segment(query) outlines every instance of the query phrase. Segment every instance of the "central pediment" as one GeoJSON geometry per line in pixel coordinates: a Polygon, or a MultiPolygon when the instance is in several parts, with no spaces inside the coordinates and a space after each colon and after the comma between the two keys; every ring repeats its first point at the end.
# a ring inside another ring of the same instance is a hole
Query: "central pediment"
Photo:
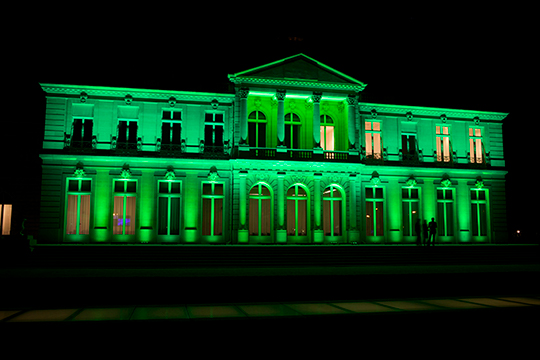
{"type": "Polygon", "coordinates": [[[311,58],[303,54],[300,54],[290,57],[238,73],[229,75],[229,79],[236,84],[249,86],[254,85],[278,87],[287,87],[307,89],[354,91],[362,91],[367,85],[311,58]]]}

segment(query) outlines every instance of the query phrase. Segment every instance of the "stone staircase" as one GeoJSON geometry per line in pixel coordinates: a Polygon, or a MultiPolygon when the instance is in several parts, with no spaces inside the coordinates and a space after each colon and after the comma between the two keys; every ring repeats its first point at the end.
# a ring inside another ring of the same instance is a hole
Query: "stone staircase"
{"type": "Polygon", "coordinates": [[[465,265],[540,264],[540,247],[533,245],[473,245],[424,247],[393,245],[313,245],[289,246],[271,245],[243,246],[221,245],[110,245],[97,246],[91,245],[65,245],[61,246],[36,246],[27,259],[27,266],[34,267],[60,268],[202,268],[237,267],[308,267],[312,266],[333,267],[344,267],[368,265],[465,265]]]}

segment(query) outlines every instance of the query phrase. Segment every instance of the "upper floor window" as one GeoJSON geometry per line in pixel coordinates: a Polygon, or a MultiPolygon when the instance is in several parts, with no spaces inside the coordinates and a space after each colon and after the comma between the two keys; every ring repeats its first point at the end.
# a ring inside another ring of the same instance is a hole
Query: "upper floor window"
{"type": "Polygon", "coordinates": [[[326,115],[320,115],[320,132],[321,146],[324,150],[331,151],[335,150],[334,141],[335,132],[334,131],[334,121],[330,116],[326,115]]]}
{"type": "Polygon", "coordinates": [[[207,112],[209,113],[205,113],[205,130],[204,141],[205,147],[223,147],[224,121],[224,117],[223,113],[207,112]]]}
{"type": "Polygon", "coordinates": [[[158,183],[158,235],[180,235],[181,205],[181,181],[160,180],[158,183]]]}
{"type": "Polygon", "coordinates": [[[90,219],[90,207],[91,185],[91,179],[67,179],[67,200],[66,223],[66,234],[71,235],[89,235],[90,219]]]}
{"type": "Polygon", "coordinates": [[[470,162],[479,164],[484,163],[484,152],[482,136],[483,134],[483,129],[474,127],[475,128],[469,128],[470,153],[470,162]]]}
{"type": "Polygon", "coordinates": [[[402,134],[401,141],[402,139],[402,152],[403,158],[404,160],[416,158],[418,156],[417,145],[416,134],[402,134]]]}
{"type": "Polygon", "coordinates": [[[381,122],[367,121],[365,123],[366,154],[366,157],[371,158],[378,159],[382,159],[382,139],[381,122]]]}
{"type": "Polygon", "coordinates": [[[1,235],[10,235],[11,229],[12,206],[11,204],[10,204],[0,204],[0,223],[1,235]]]}
{"type": "Polygon", "coordinates": [[[249,114],[248,119],[248,142],[249,146],[254,147],[266,147],[266,131],[267,121],[266,117],[264,113],[260,111],[254,111],[249,114]]]}
{"type": "Polygon", "coordinates": [[[448,126],[441,126],[437,125],[436,128],[436,140],[437,162],[452,162],[452,153],[450,137],[450,130],[448,126]]]}
{"type": "Polygon", "coordinates": [[[182,115],[181,111],[167,110],[163,110],[162,117],[162,134],[161,138],[162,144],[180,144],[181,142],[182,115]]]}
{"type": "Polygon", "coordinates": [[[285,122],[285,146],[290,149],[300,149],[300,128],[301,124],[300,119],[298,115],[294,113],[289,113],[285,115],[284,124],[285,122]]]}
{"type": "Polygon", "coordinates": [[[71,147],[91,147],[93,132],[93,118],[74,118],[73,120],[71,138],[71,147]]]}
{"type": "Polygon", "coordinates": [[[113,180],[113,234],[117,235],[135,235],[136,206],[137,180],[113,180]]]}

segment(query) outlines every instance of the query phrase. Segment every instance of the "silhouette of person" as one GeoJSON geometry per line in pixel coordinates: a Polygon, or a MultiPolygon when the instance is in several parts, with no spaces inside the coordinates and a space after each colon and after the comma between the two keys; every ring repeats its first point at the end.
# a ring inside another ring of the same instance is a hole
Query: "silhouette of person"
{"type": "Polygon", "coordinates": [[[428,230],[427,221],[424,219],[422,222],[422,231],[424,234],[424,245],[426,245],[427,246],[429,238],[428,240],[429,233],[428,230]]]}
{"type": "Polygon", "coordinates": [[[437,229],[437,224],[434,219],[435,218],[432,218],[430,223],[429,224],[429,235],[427,244],[428,246],[430,245],[434,246],[435,245],[435,241],[437,229]]]}
{"type": "Polygon", "coordinates": [[[415,224],[415,230],[417,239],[416,240],[416,244],[417,246],[421,246],[422,244],[422,240],[421,236],[422,234],[420,218],[419,220],[418,218],[415,224]]]}

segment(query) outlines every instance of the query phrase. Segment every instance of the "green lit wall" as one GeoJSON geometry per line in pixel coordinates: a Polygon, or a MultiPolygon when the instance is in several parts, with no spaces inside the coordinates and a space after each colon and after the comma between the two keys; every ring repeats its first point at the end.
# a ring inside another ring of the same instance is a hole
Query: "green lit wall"
{"type": "Polygon", "coordinates": [[[236,87],[236,94],[222,94],[45,84],[41,86],[47,94],[46,122],[42,158],[43,162],[40,243],[158,243],[191,244],[227,243],[240,244],[263,243],[415,243],[415,235],[405,235],[404,189],[418,189],[418,218],[428,221],[444,219],[448,234],[437,237],[440,243],[494,243],[506,241],[506,233],[502,123],[506,114],[477,111],[431,108],[358,102],[358,94],[365,85],[305,56],[298,56],[230,76],[236,87]],[[66,230],[68,200],[66,180],[72,178],[91,180],[91,202],[88,218],[89,234],[68,234],[66,230]],[[135,224],[132,234],[114,234],[114,226],[127,226],[127,218],[115,216],[115,180],[128,179],[137,185],[129,196],[136,198],[130,225],[135,224]],[[261,183],[269,190],[271,204],[262,216],[272,225],[269,234],[255,236],[250,228],[251,211],[250,189],[261,183]],[[266,118],[266,149],[253,150],[246,144],[249,122],[246,116],[255,111],[263,112],[266,118]],[[159,184],[162,180],[178,182],[179,210],[168,210],[175,221],[162,222],[159,184]],[[299,150],[278,146],[278,133],[284,124],[283,115],[295,112],[299,119],[299,150]],[[334,151],[324,151],[316,146],[319,131],[315,124],[319,115],[332,117],[334,129],[334,151]],[[382,196],[377,202],[379,237],[369,234],[366,189],[381,189],[371,192],[382,196]],[[368,157],[367,122],[380,124],[380,158],[368,157]],[[287,191],[296,184],[305,190],[305,210],[289,211],[287,191]],[[166,147],[164,124],[181,123],[181,141],[174,147],[166,147]],[[471,159],[471,128],[480,129],[483,161],[475,164],[471,159]],[[325,191],[331,186],[340,189],[341,208],[325,213],[325,191]],[[76,141],[75,119],[85,119],[93,142],[79,146],[76,141]],[[287,73],[289,66],[305,68],[306,80],[281,80],[274,75],[287,73]],[[123,149],[119,144],[122,120],[136,134],[135,141],[123,149]],[[290,221],[299,217],[307,224],[306,234],[292,236],[290,221]],[[223,147],[216,150],[209,145],[209,128],[223,140],[223,147]],[[482,189],[481,200],[471,198],[472,189],[482,189]],[[449,158],[441,159],[441,147],[448,146],[449,158]],[[164,222],[176,229],[172,232],[159,227],[164,222]],[[339,224],[327,235],[328,223],[339,224]],[[339,215],[329,223],[326,213],[339,215]],[[436,130],[444,127],[447,133],[440,137],[436,130]],[[176,121],[166,118],[176,111],[176,121]],[[321,75],[326,81],[313,82],[321,75]],[[411,157],[409,147],[416,149],[411,157]]]}

